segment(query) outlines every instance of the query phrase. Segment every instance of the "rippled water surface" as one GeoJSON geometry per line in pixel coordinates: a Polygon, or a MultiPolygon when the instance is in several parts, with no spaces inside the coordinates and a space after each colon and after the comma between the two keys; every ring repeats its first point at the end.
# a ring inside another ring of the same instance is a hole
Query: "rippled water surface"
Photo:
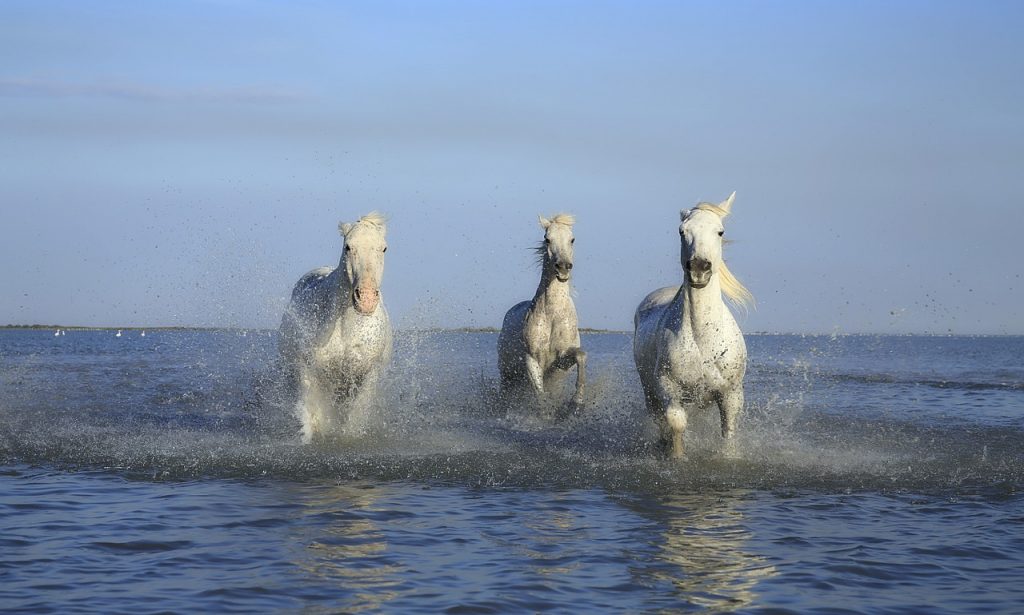
{"type": "Polygon", "coordinates": [[[655,431],[645,415],[626,334],[585,335],[592,373],[585,412],[559,421],[541,419],[529,408],[504,406],[496,400],[495,334],[400,333],[390,379],[365,432],[310,446],[300,445],[288,395],[273,366],[275,339],[268,331],[127,331],[120,339],[106,331],[1,331],[0,336],[0,611],[9,612],[322,612],[693,611],[1014,613],[1024,599],[1024,338],[749,336],[751,358],[739,460],[720,456],[714,413],[692,419],[686,461],[662,460],[650,444],[655,431]]]}

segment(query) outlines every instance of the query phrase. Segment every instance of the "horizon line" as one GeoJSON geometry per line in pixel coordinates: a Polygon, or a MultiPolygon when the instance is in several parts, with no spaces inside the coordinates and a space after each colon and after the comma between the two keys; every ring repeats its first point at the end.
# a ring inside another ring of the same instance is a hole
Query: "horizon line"
{"type": "MultiPolygon", "coordinates": [[[[244,326],[169,325],[142,326],[138,325],[120,326],[69,325],[57,324],[10,324],[0,325],[0,330],[42,330],[113,331],[117,330],[128,331],[248,331],[271,332],[276,331],[278,327],[244,326]]],[[[1024,337],[1024,333],[967,333],[950,331],[944,332],[872,332],[852,331],[806,332],[757,330],[743,333],[744,336],[786,336],[831,337],[880,336],[903,337],[917,336],[924,337],[1024,337]]],[[[410,332],[496,333],[500,332],[500,327],[456,326],[452,327],[438,326],[428,327],[396,327],[395,331],[410,332]]],[[[580,327],[579,332],[590,334],[617,334],[632,335],[634,331],[626,330],[584,327],[580,327]]]]}

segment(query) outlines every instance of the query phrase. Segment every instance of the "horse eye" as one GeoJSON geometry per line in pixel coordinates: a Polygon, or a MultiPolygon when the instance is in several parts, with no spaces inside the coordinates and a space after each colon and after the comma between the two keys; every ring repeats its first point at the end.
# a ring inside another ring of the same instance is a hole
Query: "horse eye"
{"type": "Polygon", "coordinates": [[[545,236],[544,242],[545,244],[549,244],[550,242],[550,240],[546,237],[545,236]]]}
{"type": "Polygon", "coordinates": [[[720,237],[724,236],[724,231],[719,231],[718,234],[720,237]]]}
{"type": "Polygon", "coordinates": [[[382,251],[382,252],[386,252],[387,251],[387,247],[385,246],[382,251]]]}
{"type": "Polygon", "coordinates": [[[350,252],[351,250],[351,246],[346,244],[344,249],[345,249],[346,252],[350,252]]]}
{"type": "Polygon", "coordinates": [[[571,238],[570,243],[573,244],[574,244],[575,240],[575,238],[571,238]]]}

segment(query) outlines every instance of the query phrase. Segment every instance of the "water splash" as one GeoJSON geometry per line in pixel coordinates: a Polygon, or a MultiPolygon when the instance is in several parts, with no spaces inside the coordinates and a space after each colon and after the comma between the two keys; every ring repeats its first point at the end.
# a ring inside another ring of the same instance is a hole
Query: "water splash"
{"type": "MultiPolygon", "coordinates": [[[[998,424],[950,423],[861,406],[849,383],[821,376],[819,364],[777,347],[778,355],[755,355],[748,380],[748,406],[739,433],[738,459],[723,459],[715,411],[692,416],[688,437],[689,458],[679,463],[662,459],[653,448],[654,424],[647,417],[627,351],[628,336],[589,336],[592,378],[584,411],[555,420],[540,417],[529,405],[509,405],[498,397],[492,334],[409,332],[398,336],[394,364],[372,410],[357,430],[313,445],[302,445],[292,400],[276,366],[273,335],[243,337],[211,334],[165,339],[162,345],[140,346],[138,352],[107,351],[101,342],[79,354],[48,356],[40,352],[7,352],[0,382],[0,459],[75,468],[104,468],[146,478],[210,476],[276,477],[290,480],[365,479],[439,481],[481,486],[606,487],[656,492],[745,487],[777,490],[828,489],[925,490],[1017,489],[1024,475],[1024,437],[1018,427],[998,424]]],[[[160,344],[152,332],[144,344],[160,344]]]]}

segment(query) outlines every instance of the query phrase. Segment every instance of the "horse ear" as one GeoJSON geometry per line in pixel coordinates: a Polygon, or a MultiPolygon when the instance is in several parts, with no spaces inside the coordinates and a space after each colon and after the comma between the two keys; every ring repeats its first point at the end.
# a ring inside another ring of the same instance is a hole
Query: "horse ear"
{"type": "Polygon", "coordinates": [[[680,211],[680,218],[681,222],[685,222],[691,211],[690,209],[683,209],[681,210],[680,211]]]}
{"type": "Polygon", "coordinates": [[[338,228],[340,234],[344,237],[346,237],[353,227],[353,224],[350,223],[340,222],[338,228]]]}
{"type": "Polygon", "coordinates": [[[550,225],[551,221],[546,218],[542,215],[538,216],[539,223],[542,228],[546,230],[550,225]]]}
{"type": "Polygon", "coordinates": [[[729,214],[735,198],[736,193],[734,190],[727,199],[719,204],[719,207],[729,214]]]}

